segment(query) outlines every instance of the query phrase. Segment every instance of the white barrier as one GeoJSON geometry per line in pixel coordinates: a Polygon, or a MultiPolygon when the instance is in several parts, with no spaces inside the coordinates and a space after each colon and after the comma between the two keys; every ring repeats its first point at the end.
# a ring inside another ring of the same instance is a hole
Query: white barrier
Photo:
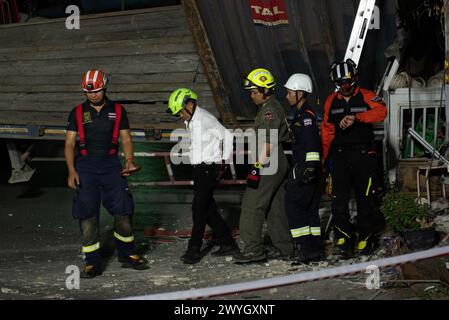
{"type": "Polygon", "coordinates": [[[365,272],[366,268],[374,265],[379,268],[398,265],[441,256],[449,255],[449,246],[444,246],[423,251],[361,263],[352,265],[344,266],[317,271],[303,272],[296,274],[265,279],[219,286],[172,292],[152,294],[147,295],[123,298],[118,300],[178,300],[201,299],[238,293],[260,290],[276,287],[337,277],[361,272],[365,272]]]}

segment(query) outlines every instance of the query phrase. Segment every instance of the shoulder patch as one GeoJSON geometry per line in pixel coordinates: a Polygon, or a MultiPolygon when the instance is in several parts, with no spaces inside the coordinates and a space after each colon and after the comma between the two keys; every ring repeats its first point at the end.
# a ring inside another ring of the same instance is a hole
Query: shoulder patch
{"type": "Polygon", "coordinates": [[[371,99],[372,101],[385,104],[384,100],[379,96],[377,95],[375,96],[371,99]]]}
{"type": "Polygon", "coordinates": [[[307,118],[305,119],[304,120],[304,126],[308,126],[312,125],[312,120],[313,119],[307,118]]]}
{"type": "Polygon", "coordinates": [[[82,122],[83,124],[90,123],[92,122],[91,115],[90,111],[86,111],[88,112],[83,112],[82,118],[82,122]]]}
{"type": "Polygon", "coordinates": [[[266,113],[265,111],[264,118],[266,120],[272,120],[274,117],[272,112],[271,111],[267,111],[266,113]]]}

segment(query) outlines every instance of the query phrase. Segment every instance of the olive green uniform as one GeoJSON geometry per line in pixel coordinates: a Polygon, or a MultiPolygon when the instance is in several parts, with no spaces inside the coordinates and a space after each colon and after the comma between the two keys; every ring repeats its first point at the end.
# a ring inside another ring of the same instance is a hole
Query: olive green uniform
{"type": "Polygon", "coordinates": [[[260,183],[257,189],[247,187],[242,202],[242,206],[240,220],[240,236],[245,245],[244,252],[249,253],[262,254],[265,250],[263,240],[263,225],[266,218],[267,222],[267,231],[275,247],[284,255],[289,255],[294,252],[294,248],[286,213],[285,204],[285,182],[289,167],[288,161],[284,153],[282,143],[289,140],[289,133],[284,109],[276,99],[272,97],[261,106],[255,121],[255,126],[256,136],[261,129],[266,129],[266,142],[272,144],[271,155],[271,163],[277,155],[278,169],[273,175],[263,175],[265,168],[261,169],[260,183]],[[270,141],[270,129],[278,130],[278,141],[270,141]]]}

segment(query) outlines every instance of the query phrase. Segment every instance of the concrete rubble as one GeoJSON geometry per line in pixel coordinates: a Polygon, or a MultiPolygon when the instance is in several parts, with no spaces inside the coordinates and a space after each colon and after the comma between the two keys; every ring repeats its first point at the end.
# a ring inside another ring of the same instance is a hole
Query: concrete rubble
{"type": "MultiPolygon", "coordinates": [[[[160,241],[162,234],[158,239],[144,236],[143,228],[137,231],[138,246],[150,263],[150,269],[143,271],[122,268],[113,254],[102,276],[92,279],[81,279],[79,289],[68,289],[66,268],[71,265],[82,266],[82,256],[80,250],[78,226],[69,214],[72,195],[64,189],[56,188],[47,191],[39,198],[22,199],[19,206],[15,199],[22,190],[8,187],[11,197],[1,204],[0,211],[9,213],[0,217],[0,233],[6,235],[0,245],[0,299],[107,299],[186,290],[217,286],[290,275],[310,271],[316,271],[366,261],[371,261],[400,253],[401,242],[391,233],[381,234],[381,246],[372,256],[341,260],[331,253],[331,242],[326,242],[327,252],[326,260],[306,265],[291,265],[291,261],[277,259],[258,264],[236,265],[231,257],[214,257],[208,252],[200,262],[194,265],[184,265],[179,258],[187,248],[188,237],[173,237],[167,242],[160,241]],[[50,207],[56,197],[64,206],[50,207]],[[57,216],[55,212],[65,212],[57,216]]],[[[425,288],[415,291],[411,290],[412,284],[399,282],[403,271],[399,268],[385,268],[380,270],[381,291],[368,290],[366,286],[367,274],[363,272],[342,277],[217,297],[212,299],[240,299],[244,300],[275,299],[314,299],[415,299],[449,297],[449,292],[444,296],[446,287],[437,283],[427,283],[425,288]],[[428,286],[435,286],[435,289],[424,291],[428,286]]],[[[105,239],[113,239],[110,235],[111,218],[104,214],[102,228],[105,239]]],[[[153,226],[147,223],[143,226],[153,226]]],[[[242,244],[237,235],[237,241],[242,244]]]]}

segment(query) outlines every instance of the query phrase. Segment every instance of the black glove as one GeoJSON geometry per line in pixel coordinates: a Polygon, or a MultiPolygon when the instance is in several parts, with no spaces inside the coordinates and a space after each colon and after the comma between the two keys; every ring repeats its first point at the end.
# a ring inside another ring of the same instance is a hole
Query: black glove
{"type": "Polygon", "coordinates": [[[259,185],[260,181],[260,165],[261,164],[257,163],[256,164],[252,166],[250,171],[247,176],[247,186],[254,189],[257,189],[259,185]]]}
{"type": "Polygon", "coordinates": [[[228,168],[228,166],[227,164],[223,162],[220,166],[218,170],[217,176],[216,178],[216,182],[219,182],[224,176],[225,175],[228,168]]]}
{"type": "Polygon", "coordinates": [[[304,171],[302,181],[304,184],[308,184],[316,180],[317,178],[318,177],[316,168],[312,168],[314,167],[310,168],[306,168],[304,171]]]}

